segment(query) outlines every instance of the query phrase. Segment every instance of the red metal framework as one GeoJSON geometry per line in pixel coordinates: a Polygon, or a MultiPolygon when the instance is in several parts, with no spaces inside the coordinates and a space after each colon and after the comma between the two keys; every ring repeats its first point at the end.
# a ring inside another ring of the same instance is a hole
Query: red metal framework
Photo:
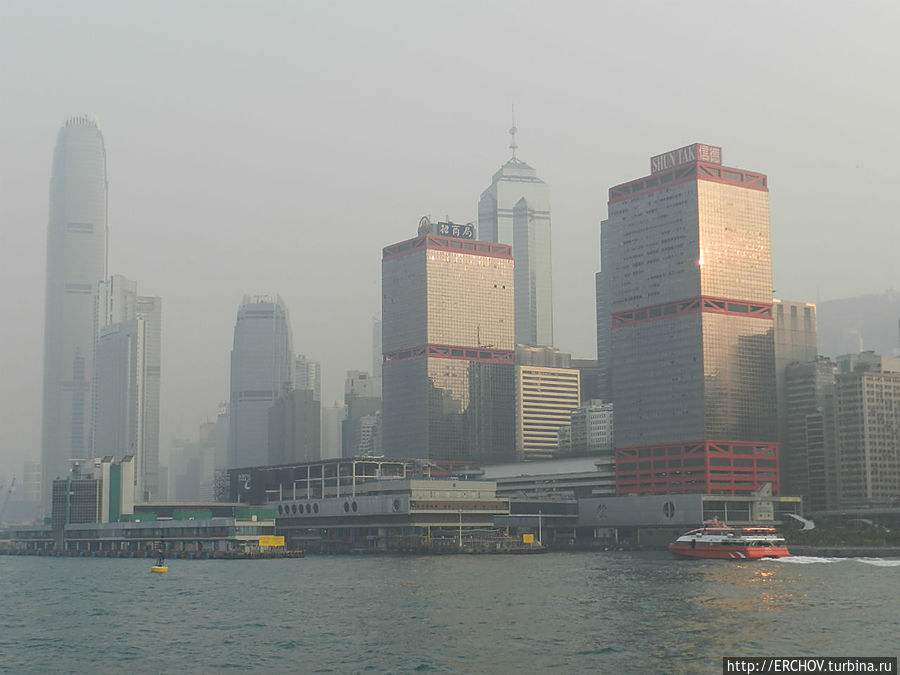
{"type": "Polygon", "coordinates": [[[612,187],[609,191],[609,203],[615,203],[664,188],[696,180],[701,180],[737,186],[767,192],[767,178],[765,174],[700,162],[696,162],[677,167],[671,170],[658,173],[612,187]]]}
{"type": "Polygon", "coordinates": [[[504,350],[477,348],[449,345],[426,344],[410,348],[383,353],[383,363],[387,365],[399,361],[429,357],[505,364],[513,365],[515,353],[511,350],[504,350]]]}
{"type": "Polygon", "coordinates": [[[690,314],[703,313],[734,315],[773,320],[772,303],[760,303],[731,299],[715,298],[704,296],[700,296],[667,303],[623,311],[612,314],[612,327],[614,328],[690,314]]]}
{"type": "Polygon", "coordinates": [[[771,483],[774,493],[778,494],[778,443],[703,440],[687,443],[663,444],[615,449],[616,495],[632,495],[692,493],[746,495],[758,489],[765,483],[771,483]]]}
{"type": "Polygon", "coordinates": [[[512,259],[512,249],[510,245],[452,238],[433,235],[425,235],[394,244],[383,249],[383,261],[407,255],[424,249],[435,250],[505,259],[512,259]]]}

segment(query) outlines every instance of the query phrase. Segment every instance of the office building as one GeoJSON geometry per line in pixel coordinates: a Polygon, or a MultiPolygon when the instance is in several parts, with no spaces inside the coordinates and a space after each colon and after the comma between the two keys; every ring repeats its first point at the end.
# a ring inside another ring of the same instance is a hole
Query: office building
{"type": "Polygon", "coordinates": [[[74,524],[115,522],[123,515],[133,513],[134,501],[134,461],[130,456],[118,460],[108,457],[74,461],[70,473],[65,477],[52,480],[52,498],[51,521],[54,531],[61,532],[67,525],[74,524]]]}
{"type": "Polygon", "coordinates": [[[481,194],[478,207],[478,238],[484,242],[501,243],[511,246],[515,264],[514,274],[515,296],[515,343],[534,346],[553,345],[552,279],[551,268],[551,232],[549,188],[536,174],[536,170],[516,156],[517,147],[515,137],[517,130],[514,123],[510,131],[512,157],[494,174],[491,185],[481,194]]]}
{"type": "Polygon", "coordinates": [[[244,296],[238,311],[231,360],[229,455],[229,468],[265,465],[268,460],[268,411],[277,398],[293,389],[293,369],[292,338],[287,309],[279,296],[244,296]]]}
{"type": "Polygon", "coordinates": [[[900,358],[881,357],[870,351],[863,354],[838,357],[835,390],[835,403],[837,418],[837,487],[838,506],[864,506],[896,504],[900,497],[900,358]]]}
{"type": "Polygon", "coordinates": [[[295,360],[294,381],[294,388],[300,390],[308,390],[312,391],[314,400],[321,401],[321,385],[322,379],[320,363],[310,359],[303,355],[298,355],[295,360]]]}
{"type": "Polygon", "coordinates": [[[323,459],[336,459],[342,457],[342,423],[346,416],[346,407],[342,402],[336,401],[331,405],[323,407],[321,421],[322,437],[322,455],[323,459]]]}
{"type": "Polygon", "coordinates": [[[603,374],[598,360],[588,359],[571,359],[571,367],[579,370],[581,386],[580,400],[584,402],[589,400],[602,399],[601,395],[601,384],[603,381],[603,374]]]}
{"type": "Polygon", "coordinates": [[[341,438],[342,442],[342,456],[346,458],[373,454],[377,437],[380,443],[380,414],[383,405],[382,392],[382,381],[380,377],[374,377],[367,372],[352,370],[347,372],[344,390],[344,402],[346,411],[342,424],[341,438]]]}
{"type": "Polygon", "coordinates": [[[516,403],[517,439],[516,454],[519,461],[545,460],[555,458],[559,450],[558,436],[559,428],[570,423],[571,414],[580,404],[580,370],[570,368],[572,356],[550,347],[539,348],[516,345],[516,403]]]}
{"type": "Polygon", "coordinates": [[[297,388],[278,398],[269,410],[268,414],[269,434],[268,438],[269,446],[268,464],[274,465],[279,464],[316,461],[321,460],[321,403],[316,397],[314,390],[297,388]]]}
{"type": "Polygon", "coordinates": [[[443,223],[433,224],[423,218],[417,237],[384,248],[382,265],[383,369],[383,449],[389,455],[448,460],[513,461],[515,452],[513,285],[512,249],[509,245],[474,241],[474,227],[443,223]]]}
{"type": "Polygon", "coordinates": [[[96,334],[92,396],[93,416],[92,455],[109,456],[119,460],[127,456],[135,457],[135,496],[138,501],[150,501],[159,498],[159,447],[161,298],[138,296],[136,283],[120,275],[114,275],[98,285],[96,312],[96,334]]]}
{"type": "Polygon", "coordinates": [[[760,173],[723,166],[719,147],[695,144],[651,158],[651,174],[609,189],[609,214],[601,229],[603,266],[599,285],[610,319],[610,399],[614,405],[617,488],[620,494],[653,494],[687,492],[746,494],[770,482],[777,493],[777,453],[775,411],[775,359],[767,177],[760,173]]]}
{"type": "Polygon", "coordinates": [[[835,395],[836,364],[825,356],[803,363],[797,362],[787,365],[784,376],[785,424],[780,464],[782,493],[803,498],[804,511],[813,513],[837,507],[837,461],[835,395]]]}
{"type": "Polygon", "coordinates": [[[56,477],[64,477],[69,474],[71,460],[85,458],[90,454],[92,421],[91,384],[93,369],[94,306],[98,283],[107,277],[107,180],[105,143],[96,122],[86,117],[73,117],[66,122],[58,134],[53,159],[48,216],[42,420],[42,504],[45,513],[49,513],[51,481],[56,477]]]}
{"type": "Polygon", "coordinates": [[[600,455],[612,457],[613,453],[614,433],[614,409],[612,403],[606,403],[601,400],[593,399],[585,402],[572,412],[570,427],[570,445],[569,452],[573,455],[600,455]]]}
{"type": "MultiPolygon", "coordinates": [[[[791,489],[791,477],[789,473],[793,464],[790,456],[795,452],[788,438],[787,417],[786,370],[790,364],[815,362],[817,355],[816,308],[814,304],[774,299],[773,304],[776,393],[776,404],[780,467],[780,480],[784,494],[793,495],[797,493],[791,489]]],[[[805,462],[801,459],[798,464],[805,466],[805,462]]]]}

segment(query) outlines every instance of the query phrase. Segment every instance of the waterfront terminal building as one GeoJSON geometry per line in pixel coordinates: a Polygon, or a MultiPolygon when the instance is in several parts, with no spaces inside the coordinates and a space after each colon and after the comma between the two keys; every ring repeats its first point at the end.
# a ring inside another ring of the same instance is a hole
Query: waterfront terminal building
{"type": "Polygon", "coordinates": [[[255,467],[229,470],[230,500],[275,510],[278,534],[285,536],[285,546],[312,552],[405,551],[438,551],[445,548],[478,548],[493,542],[508,545],[501,533],[493,530],[496,517],[509,514],[509,501],[498,496],[495,481],[467,479],[463,465],[422,460],[399,460],[371,457],[358,457],[292,465],[255,467]]]}

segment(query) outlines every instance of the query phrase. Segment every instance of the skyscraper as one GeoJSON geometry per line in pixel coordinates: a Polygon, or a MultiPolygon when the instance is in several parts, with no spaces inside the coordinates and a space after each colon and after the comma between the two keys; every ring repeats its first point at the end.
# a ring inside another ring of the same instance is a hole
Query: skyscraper
{"type": "Polygon", "coordinates": [[[816,361],[817,351],[816,308],[814,304],[774,299],[773,304],[776,383],[776,404],[777,408],[780,478],[783,493],[789,495],[806,495],[809,491],[805,489],[806,481],[801,475],[796,482],[792,480],[791,471],[795,470],[805,474],[808,464],[803,444],[795,449],[792,439],[797,442],[798,437],[789,433],[788,422],[787,369],[793,363],[808,363],[816,361]],[[804,491],[798,492],[797,487],[804,491]],[[798,455],[796,463],[794,456],[798,455]]]}
{"type": "Polygon", "coordinates": [[[58,135],[54,153],[50,187],[47,251],[42,430],[42,485],[44,510],[48,513],[52,478],[67,476],[71,459],[85,458],[90,452],[92,420],[91,411],[91,379],[93,370],[94,306],[98,283],[107,276],[107,180],[105,143],[96,122],[86,117],[73,117],[66,121],[58,135]]]}
{"type": "Polygon", "coordinates": [[[321,401],[321,364],[317,361],[308,358],[304,355],[300,354],[295,358],[294,375],[294,388],[298,390],[307,390],[312,391],[314,400],[321,401]]]}
{"type": "Polygon", "coordinates": [[[514,122],[510,132],[512,157],[494,174],[491,185],[481,194],[478,209],[478,238],[483,241],[510,245],[515,262],[514,278],[515,292],[515,343],[531,346],[549,346],[553,344],[550,205],[548,186],[537,177],[535,169],[516,157],[516,137],[517,129],[514,122]]]}
{"type": "Polygon", "coordinates": [[[273,465],[317,461],[321,459],[321,403],[314,390],[307,388],[297,388],[277,398],[268,411],[268,464],[273,465]]]}
{"type": "Polygon", "coordinates": [[[354,457],[364,454],[372,454],[373,436],[378,434],[378,428],[372,425],[381,419],[378,415],[383,407],[381,377],[374,377],[366,372],[352,370],[347,372],[344,389],[344,401],[346,408],[346,415],[343,420],[341,433],[343,457],[354,457]]]}
{"type": "Polygon", "coordinates": [[[611,397],[614,404],[617,487],[619,494],[652,494],[684,492],[744,494],[770,482],[777,491],[774,337],[767,178],[763,174],[721,166],[721,148],[695,144],[651,158],[651,174],[609,189],[609,215],[601,230],[603,264],[598,289],[605,302],[610,323],[609,353],[611,397]]]}
{"type": "Polygon", "coordinates": [[[896,504],[900,496],[900,462],[898,458],[900,446],[900,358],[881,357],[870,350],[861,354],[838,357],[835,390],[835,405],[837,420],[837,497],[839,506],[864,506],[896,504]]]}
{"type": "Polygon", "coordinates": [[[138,296],[136,284],[119,274],[99,283],[97,298],[97,324],[94,357],[93,386],[93,457],[111,456],[118,460],[130,455],[135,457],[135,496],[138,501],[150,501],[159,498],[158,481],[161,316],[161,298],[138,296]]]}
{"type": "Polygon", "coordinates": [[[268,410],[279,396],[290,391],[293,386],[293,363],[291,330],[287,310],[280,296],[261,296],[244,296],[238,311],[231,360],[229,455],[229,468],[267,465],[268,459],[268,410]]]}
{"type": "Polygon", "coordinates": [[[819,357],[809,362],[795,362],[786,366],[784,375],[785,429],[781,437],[780,458],[782,493],[803,498],[804,509],[807,513],[838,507],[835,395],[836,364],[829,358],[819,357]]]}
{"type": "Polygon", "coordinates": [[[384,248],[382,265],[383,369],[383,450],[388,455],[447,460],[513,461],[515,452],[513,286],[513,259],[509,245],[480,242],[461,237],[473,237],[473,228],[444,223],[433,225],[423,218],[418,237],[384,248]]]}

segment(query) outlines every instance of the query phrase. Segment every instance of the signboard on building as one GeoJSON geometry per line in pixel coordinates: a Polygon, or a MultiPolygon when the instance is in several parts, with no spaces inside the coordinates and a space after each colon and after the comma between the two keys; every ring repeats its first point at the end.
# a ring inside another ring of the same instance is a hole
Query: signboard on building
{"type": "Polygon", "coordinates": [[[685,164],[698,161],[713,164],[722,165],[722,151],[721,147],[699,144],[693,144],[675,150],[652,157],[650,161],[651,167],[651,174],[653,174],[685,164]]]}
{"type": "Polygon", "coordinates": [[[259,547],[284,547],[285,540],[284,536],[264,535],[260,535],[259,540],[259,547]]]}
{"type": "Polygon", "coordinates": [[[449,222],[437,222],[434,227],[434,232],[436,235],[471,240],[475,238],[475,227],[470,223],[464,224],[460,224],[449,222]]]}

